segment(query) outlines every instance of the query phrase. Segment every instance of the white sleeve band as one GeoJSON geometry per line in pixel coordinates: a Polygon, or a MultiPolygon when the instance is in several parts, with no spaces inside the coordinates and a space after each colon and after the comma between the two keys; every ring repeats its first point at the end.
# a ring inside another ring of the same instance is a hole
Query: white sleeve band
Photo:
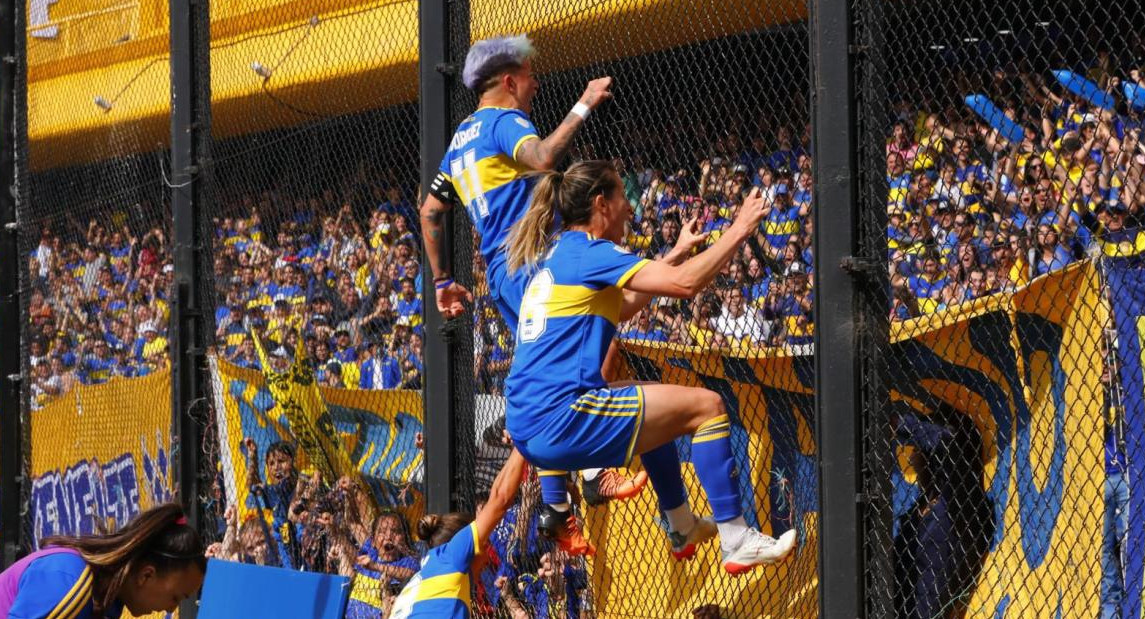
{"type": "Polygon", "coordinates": [[[587,120],[587,119],[591,112],[591,110],[587,105],[583,103],[578,101],[572,108],[570,113],[574,114],[578,116],[583,120],[587,120]]]}

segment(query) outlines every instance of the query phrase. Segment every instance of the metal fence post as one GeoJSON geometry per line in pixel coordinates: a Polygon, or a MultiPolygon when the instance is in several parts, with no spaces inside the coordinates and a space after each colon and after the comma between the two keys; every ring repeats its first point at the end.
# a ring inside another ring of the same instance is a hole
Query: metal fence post
{"type": "MultiPolygon", "coordinates": [[[[197,213],[200,209],[200,143],[209,133],[209,124],[203,124],[203,106],[210,106],[209,80],[195,64],[199,54],[209,54],[208,42],[208,3],[200,0],[185,2],[170,0],[171,102],[171,199],[175,277],[173,310],[171,319],[172,399],[173,429],[179,445],[173,448],[173,478],[178,485],[178,499],[185,508],[192,526],[200,525],[199,457],[201,452],[200,426],[190,412],[205,398],[203,308],[199,307],[201,278],[199,274],[201,242],[197,213]]],[[[180,617],[193,618],[198,610],[194,600],[187,600],[180,606],[180,617]]]]}
{"type": "MultiPolygon", "coordinates": [[[[435,305],[435,291],[432,277],[424,277],[423,294],[425,313],[425,374],[423,378],[423,411],[425,451],[426,511],[439,513],[453,510],[453,499],[456,489],[454,463],[454,424],[457,417],[457,388],[451,340],[444,330],[445,324],[435,305]]],[[[436,174],[447,145],[451,120],[450,75],[444,70],[449,60],[449,2],[445,0],[423,0],[419,6],[419,62],[420,174],[422,193],[420,200],[436,174]]],[[[445,225],[446,237],[441,244],[443,264],[452,264],[453,250],[451,235],[453,212],[445,225]]]]}
{"type": "Polygon", "coordinates": [[[0,0],[0,126],[3,133],[0,139],[0,224],[3,228],[0,232],[0,322],[7,327],[0,330],[0,347],[10,352],[0,357],[0,478],[0,536],[2,540],[1,569],[15,561],[20,551],[21,511],[21,491],[23,468],[21,431],[20,374],[21,370],[20,333],[19,261],[16,222],[16,154],[18,129],[15,122],[17,28],[22,26],[24,20],[20,17],[18,26],[16,22],[18,0],[0,0]]]}
{"type": "Polygon", "coordinates": [[[836,618],[861,617],[863,605],[862,537],[860,496],[861,446],[859,415],[859,367],[855,345],[855,283],[852,277],[856,263],[850,260],[856,248],[856,177],[854,91],[852,75],[850,3],[816,0],[811,7],[811,45],[816,198],[814,229],[815,283],[815,390],[817,442],[820,474],[819,579],[820,616],[836,618]]]}

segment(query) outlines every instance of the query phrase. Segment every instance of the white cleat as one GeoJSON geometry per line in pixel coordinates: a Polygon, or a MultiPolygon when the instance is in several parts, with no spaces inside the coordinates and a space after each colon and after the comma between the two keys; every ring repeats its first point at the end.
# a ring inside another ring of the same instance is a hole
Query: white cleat
{"type": "Polygon", "coordinates": [[[723,553],[723,567],[729,574],[738,575],[745,573],[757,566],[778,562],[788,555],[793,549],[796,543],[796,529],[790,529],[777,539],[771,537],[753,529],[749,529],[736,549],[723,553]]]}

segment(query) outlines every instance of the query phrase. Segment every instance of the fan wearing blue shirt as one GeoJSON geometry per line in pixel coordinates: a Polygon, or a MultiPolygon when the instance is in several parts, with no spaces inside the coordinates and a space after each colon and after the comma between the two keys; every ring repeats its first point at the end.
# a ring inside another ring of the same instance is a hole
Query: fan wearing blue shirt
{"type": "Polygon", "coordinates": [[[494,529],[514,501],[527,469],[526,461],[518,451],[514,448],[493,483],[489,498],[475,517],[462,513],[432,514],[423,517],[418,524],[418,536],[428,544],[430,551],[422,560],[420,570],[406,585],[391,607],[390,619],[467,619],[471,617],[471,593],[472,573],[479,572],[480,565],[475,564],[494,529]]]}

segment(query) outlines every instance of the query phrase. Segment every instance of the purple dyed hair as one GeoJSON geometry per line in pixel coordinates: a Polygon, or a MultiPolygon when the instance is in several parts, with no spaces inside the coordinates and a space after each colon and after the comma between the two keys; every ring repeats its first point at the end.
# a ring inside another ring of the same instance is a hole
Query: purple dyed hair
{"type": "Polygon", "coordinates": [[[506,70],[519,67],[534,54],[535,50],[527,35],[522,34],[481,40],[473,44],[468,52],[462,74],[462,81],[468,89],[477,89],[490,78],[506,70]]]}

